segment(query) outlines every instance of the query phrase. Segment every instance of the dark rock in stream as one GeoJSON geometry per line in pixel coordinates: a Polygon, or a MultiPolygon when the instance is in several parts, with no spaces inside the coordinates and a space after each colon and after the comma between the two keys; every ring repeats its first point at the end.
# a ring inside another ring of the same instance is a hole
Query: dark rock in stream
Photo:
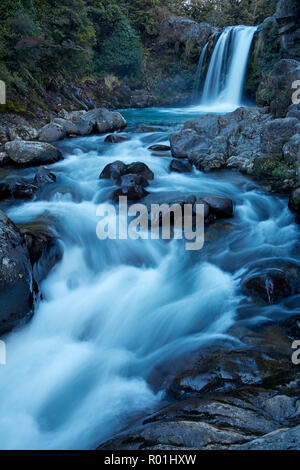
{"type": "Polygon", "coordinates": [[[39,168],[34,178],[34,181],[38,186],[46,184],[50,184],[56,182],[56,175],[53,173],[48,169],[44,167],[39,167],[39,168]]]}
{"type": "Polygon", "coordinates": [[[156,145],[153,145],[147,148],[150,150],[160,152],[167,152],[171,150],[171,147],[166,145],[154,144],[156,145]]]}
{"type": "Polygon", "coordinates": [[[20,229],[29,253],[31,262],[33,269],[33,277],[37,284],[44,280],[52,269],[62,258],[62,249],[55,233],[45,227],[33,227],[20,229]]]}
{"type": "Polygon", "coordinates": [[[268,304],[273,304],[278,302],[283,299],[293,295],[300,294],[300,268],[296,266],[291,266],[280,269],[270,268],[259,274],[251,277],[245,281],[244,288],[247,294],[252,296],[252,297],[261,299],[268,304]]]}
{"type": "Polygon", "coordinates": [[[170,164],[170,170],[174,172],[181,173],[191,173],[193,169],[192,165],[188,162],[181,162],[183,161],[173,159],[170,164]]]}
{"type": "Polygon", "coordinates": [[[62,258],[62,251],[55,234],[50,230],[43,227],[28,227],[18,228],[7,216],[4,212],[0,211],[0,335],[7,332],[29,320],[33,314],[34,306],[34,302],[39,290],[39,284],[48,274],[53,267],[62,258]]]}
{"type": "Polygon", "coordinates": [[[138,175],[144,178],[148,181],[154,179],[154,174],[147,165],[141,162],[135,162],[130,164],[126,164],[120,161],[116,161],[107,165],[103,170],[100,175],[100,179],[111,179],[120,185],[121,183],[121,177],[130,174],[138,175]]]}
{"type": "Polygon", "coordinates": [[[7,216],[4,212],[0,211],[0,334],[12,329],[22,321],[32,315],[33,301],[33,285],[32,268],[29,253],[22,235],[19,230],[7,216]]]}
{"type": "Polygon", "coordinates": [[[205,196],[200,197],[208,204],[210,208],[210,212],[214,214],[217,218],[232,218],[234,213],[234,209],[233,202],[231,199],[224,197],[216,196],[212,195],[209,195],[205,196]]]}
{"type": "Polygon", "coordinates": [[[120,143],[125,142],[129,140],[129,137],[127,136],[122,135],[118,134],[111,134],[107,136],[104,141],[107,143],[120,143]]]}

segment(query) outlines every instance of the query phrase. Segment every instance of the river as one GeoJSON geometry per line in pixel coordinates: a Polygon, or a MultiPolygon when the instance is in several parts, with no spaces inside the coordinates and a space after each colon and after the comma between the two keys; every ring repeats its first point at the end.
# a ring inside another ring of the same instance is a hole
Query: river
{"type": "MultiPolygon", "coordinates": [[[[130,140],[116,144],[104,143],[104,135],[70,139],[58,143],[65,159],[50,167],[57,177],[55,189],[49,184],[43,199],[7,206],[8,215],[18,224],[45,221],[57,230],[63,249],[63,258],[42,284],[43,297],[31,322],[7,336],[7,366],[0,368],[0,449],[91,449],[112,436],[140,416],[155,410],[165,399],[163,380],[153,378],[159,369],[166,377],[176,359],[222,337],[234,342],[226,333],[230,326],[241,321],[259,322],[267,318],[276,318],[295,312],[297,308],[292,299],[283,305],[263,306],[247,302],[241,290],[241,280],[245,274],[279,260],[283,263],[296,259],[299,252],[298,229],[284,199],[267,192],[250,179],[236,172],[222,171],[206,174],[194,170],[192,174],[178,174],[169,172],[170,157],[152,157],[148,146],[157,143],[169,144],[168,135],[188,118],[199,115],[197,108],[175,109],[122,110],[127,121],[130,140]],[[236,205],[234,218],[207,228],[204,248],[198,252],[187,252],[183,241],[141,240],[99,240],[96,235],[96,210],[99,203],[107,201],[113,187],[111,182],[98,179],[104,166],[116,160],[127,162],[142,161],[152,169],[156,177],[147,190],[154,192],[180,192],[198,195],[211,194],[231,197],[236,205]],[[158,126],[155,132],[133,133],[138,123],[158,126]]],[[[18,175],[33,176],[36,169],[18,170],[18,175]]]]}

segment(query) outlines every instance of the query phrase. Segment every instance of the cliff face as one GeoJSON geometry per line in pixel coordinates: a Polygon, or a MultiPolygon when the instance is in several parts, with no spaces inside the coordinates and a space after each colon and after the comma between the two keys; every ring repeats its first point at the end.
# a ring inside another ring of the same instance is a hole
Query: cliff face
{"type": "Polygon", "coordinates": [[[248,75],[246,85],[246,91],[251,97],[256,98],[258,105],[270,105],[272,99],[274,99],[274,94],[270,84],[266,86],[267,78],[268,75],[278,61],[282,59],[289,59],[300,60],[300,3],[296,0],[279,0],[278,7],[276,13],[271,17],[266,19],[258,29],[253,45],[249,64],[248,75]]]}

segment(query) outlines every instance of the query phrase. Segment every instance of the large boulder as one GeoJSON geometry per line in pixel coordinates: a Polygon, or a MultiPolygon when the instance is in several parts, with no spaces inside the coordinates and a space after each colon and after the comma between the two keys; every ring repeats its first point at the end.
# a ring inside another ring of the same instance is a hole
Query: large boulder
{"type": "Polygon", "coordinates": [[[32,314],[33,302],[33,287],[32,268],[29,253],[21,233],[8,217],[0,210],[0,334],[11,329],[32,314]]]}
{"type": "Polygon", "coordinates": [[[182,130],[170,136],[171,148],[173,156],[177,158],[184,158],[188,157],[191,162],[195,164],[198,169],[204,171],[228,167],[235,167],[251,173],[255,158],[261,154],[260,141],[260,131],[263,123],[269,120],[270,116],[258,108],[239,108],[233,112],[222,116],[208,114],[186,122],[182,130]]]}
{"type": "Polygon", "coordinates": [[[22,141],[17,140],[15,141],[5,143],[5,150],[12,163],[18,166],[34,166],[42,164],[49,164],[54,163],[62,159],[62,155],[60,151],[49,143],[36,142],[32,141],[22,141]]]}
{"type": "Polygon", "coordinates": [[[46,125],[40,129],[38,137],[39,141],[51,143],[65,138],[67,134],[67,133],[64,127],[57,123],[53,122],[46,125]]]}
{"type": "Polygon", "coordinates": [[[32,317],[34,306],[34,301],[39,292],[39,284],[47,275],[57,262],[61,259],[62,251],[56,236],[51,230],[41,226],[26,228],[19,229],[7,216],[4,212],[0,211],[0,335],[9,331],[15,327],[22,324],[32,317]]]}

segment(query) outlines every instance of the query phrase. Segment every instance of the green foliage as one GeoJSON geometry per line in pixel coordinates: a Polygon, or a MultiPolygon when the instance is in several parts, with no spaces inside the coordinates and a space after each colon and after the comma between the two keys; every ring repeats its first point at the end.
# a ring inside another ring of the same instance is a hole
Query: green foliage
{"type": "Polygon", "coordinates": [[[273,15],[276,9],[277,4],[277,0],[191,0],[188,2],[183,2],[181,7],[182,13],[187,15],[200,22],[207,22],[213,25],[221,27],[232,25],[244,24],[249,25],[259,25],[267,17],[273,15]]]}
{"type": "Polygon", "coordinates": [[[95,62],[95,69],[98,75],[102,75],[108,73],[113,73],[120,77],[136,75],[140,76],[142,63],[141,56],[141,47],[140,42],[137,36],[133,31],[127,19],[123,16],[113,29],[110,35],[102,42],[101,49],[101,53],[99,57],[95,62]]]}

